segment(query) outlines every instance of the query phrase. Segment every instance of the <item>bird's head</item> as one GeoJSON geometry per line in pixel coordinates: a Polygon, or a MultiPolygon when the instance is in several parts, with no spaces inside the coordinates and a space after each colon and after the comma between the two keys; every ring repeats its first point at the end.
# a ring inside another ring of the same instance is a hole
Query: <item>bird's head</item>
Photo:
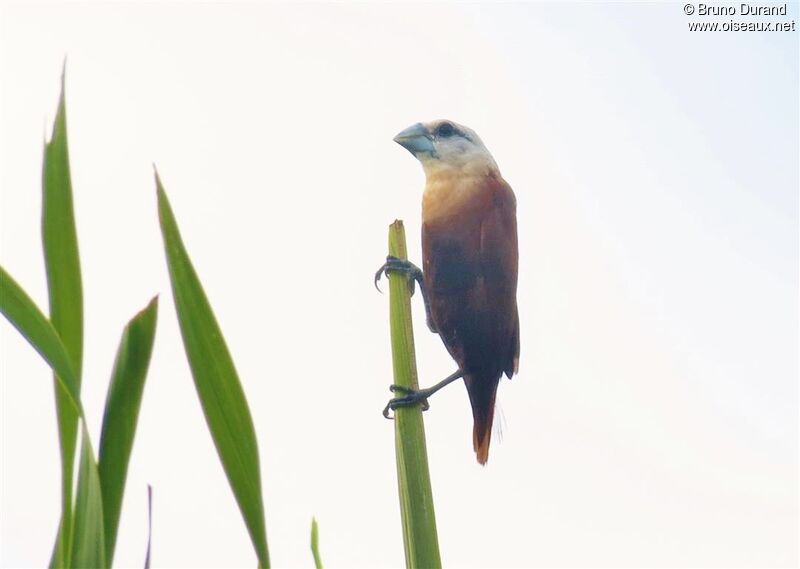
{"type": "Polygon", "coordinates": [[[443,170],[480,170],[493,171],[497,170],[497,165],[479,137],[472,129],[449,120],[437,120],[425,123],[418,123],[407,128],[395,136],[394,140],[414,155],[421,163],[427,175],[431,175],[443,170]]]}

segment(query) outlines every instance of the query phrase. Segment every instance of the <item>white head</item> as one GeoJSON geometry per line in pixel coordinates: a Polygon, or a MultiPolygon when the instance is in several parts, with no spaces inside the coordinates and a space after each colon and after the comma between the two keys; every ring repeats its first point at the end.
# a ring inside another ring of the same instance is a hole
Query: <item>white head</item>
{"type": "Polygon", "coordinates": [[[427,175],[430,176],[445,171],[452,173],[460,171],[467,175],[497,172],[497,165],[479,137],[472,129],[448,120],[437,120],[425,123],[417,123],[399,133],[394,140],[414,155],[421,163],[427,175]]]}

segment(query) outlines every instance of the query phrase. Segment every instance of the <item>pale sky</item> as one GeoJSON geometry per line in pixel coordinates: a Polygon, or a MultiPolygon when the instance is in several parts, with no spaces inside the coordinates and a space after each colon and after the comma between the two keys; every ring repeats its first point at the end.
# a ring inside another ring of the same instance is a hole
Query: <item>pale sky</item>
{"type": "MultiPolygon", "coordinates": [[[[152,164],[157,164],[187,245],[233,355],[253,414],[260,448],[269,548],[275,567],[310,567],[310,517],[319,519],[322,558],[329,567],[395,567],[404,565],[391,424],[380,416],[391,381],[387,297],[376,293],[370,280],[386,253],[387,224],[405,219],[411,259],[420,261],[419,214],[424,177],[420,165],[391,138],[411,123],[446,117],[477,130],[517,195],[520,242],[521,373],[499,387],[503,437],[494,439],[487,467],[475,463],[469,402],[459,383],[434,396],[425,420],[442,559],[446,567],[794,566],[798,565],[798,32],[688,32],[689,21],[798,21],[798,4],[789,2],[787,16],[704,19],[685,16],[684,3],[368,4],[151,3],[1,3],[0,8],[0,262],[45,309],[47,297],[40,237],[42,143],[55,113],[62,62],[66,55],[69,141],[85,300],[84,405],[97,442],[108,379],[122,326],[156,294],[161,295],[157,336],[128,477],[114,565],[141,567],[147,540],[146,484],[154,487],[153,564],[158,567],[256,566],[255,556],[206,427],[181,345],[157,220],[152,164]]],[[[5,319],[0,324],[0,565],[44,566],[49,558],[59,516],[60,471],[51,373],[5,319]]],[[[413,300],[420,383],[433,384],[455,370],[442,342],[426,329],[421,301],[413,300]]]]}

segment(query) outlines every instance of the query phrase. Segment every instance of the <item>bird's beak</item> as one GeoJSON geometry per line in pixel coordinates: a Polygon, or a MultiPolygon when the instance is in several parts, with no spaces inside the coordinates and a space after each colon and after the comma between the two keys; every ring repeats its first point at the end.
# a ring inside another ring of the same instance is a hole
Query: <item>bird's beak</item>
{"type": "Polygon", "coordinates": [[[405,129],[395,136],[393,140],[405,148],[415,156],[422,154],[434,154],[434,146],[429,132],[420,122],[405,129]]]}

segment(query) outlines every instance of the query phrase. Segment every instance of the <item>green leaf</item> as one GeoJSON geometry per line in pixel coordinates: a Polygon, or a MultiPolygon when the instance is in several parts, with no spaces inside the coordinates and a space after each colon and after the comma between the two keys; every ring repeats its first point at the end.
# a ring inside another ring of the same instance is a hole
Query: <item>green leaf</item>
{"type": "Polygon", "coordinates": [[[323,569],[323,565],[319,551],[319,546],[318,525],[316,519],[312,517],[311,538],[311,549],[315,564],[316,569],[323,569]]]}
{"type": "MultiPolygon", "coordinates": [[[[64,566],[83,567],[105,567],[105,548],[103,536],[102,498],[96,461],[84,426],[84,431],[78,487],[75,509],[75,528],[71,527],[73,519],[71,505],[62,516],[61,527],[51,563],[64,566]],[[71,541],[63,541],[63,521],[69,519],[71,541]],[[63,556],[70,552],[69,560],[63,556]]],[[[65,397],[65,404],[69,404],[77,417],[84,417],[76,385],[76,376],[65,348],[54,328],[20,286],[0,266],[0,310],[11,323],[28,341],[50,366],[65,397]]]]}
{"type": "Polygon", "coordinates": [[[134,440],[142,395],[153,346],[157,318],[158,302],[157,296],[127,324],[123,332],[117,353],[107,396],[99,450],[99,471],[103,501],[105,541],[106,545],[105,559],[112,565],[121,507],[130,455],[134,440]]]}
{"type": "Polygon", "coordinates": [[[27,294],[1,266],[0,269],[0,311],[52,368],[69,404],[77,415],[81,413],[76,375],[65,347],[52,325],[27,294]]]}
{"type": "Polygon", "coordinates": [[[250,411],[231,357],[218,324],[204,291],[183,244],[178,227],[160,180],[156,174],[159,216],[174,300],[185,349],[203,411],[219,456],[247,527],[261,567],[269,567],[257,441],[250,411]]]}
{"type": "Polygon", "coordinates": [[[148,521],[147,546],[144,564],[144,569],[150,569],[151,563],[152,526],[152,488],[150,484],[147,485],[148,521]]]}
{"type": "Polygon", "coordinates": [[[64,77],[62,74],[62,89],[50,142],[45,144],[43,171],[42,232],[50,304],[50,318],[63,341],[79,375],[81,370],[83,343],[83,311],[82,288],[76,229],[74,217],[68,146],[64,85],[64,77]]]}
{"type": "MultiPolygon", "coordinates": [[[[421,406],[415,405],[396,409],[394,416],[396,460],[406,563],[406,567],[441,567],[440,557],[421,406]]],[[[390,290],[390,318],[394,384],[411,389],[418,389],[410,300],[410,290],[407,279],[403,274],[392,272],[388,275],[390,290]]],[[[404,227],[402,221],[397,220],[389,228],[389,254],[401,259],[407,259],[404,227]]]]}
{"type": "MultiPolygon", "coordinates": [[[[45,146],[43,168],[42,235],[49,295],[50,321],[64,344],[75,372],[76,388],[80,389],[83,343],[83,309],[81,276],[74,216],[67,136],[64,77],[62,72],[61,92],[51,139],[45,146]]],[[[69,513],[72,500],[73,465],[76,447],[78,416],[57,379],[55,384],[62,466],[62,513],[69,513]]],[[[67,515],[61,520],[58,553],[55,565],[65,565],[64,561],[69,558],[69,552],[63,549],[63,544],[70,543],[71,517],[67,515]]]]}
{"type": "Polygon", "coordinates": [[[84,425],[82,432],[82,445],[74,517],[73,538],[71,552],[71,567],[82,568],[102,568],[106,567],[102,494],[97,463],[84,425]]]}

